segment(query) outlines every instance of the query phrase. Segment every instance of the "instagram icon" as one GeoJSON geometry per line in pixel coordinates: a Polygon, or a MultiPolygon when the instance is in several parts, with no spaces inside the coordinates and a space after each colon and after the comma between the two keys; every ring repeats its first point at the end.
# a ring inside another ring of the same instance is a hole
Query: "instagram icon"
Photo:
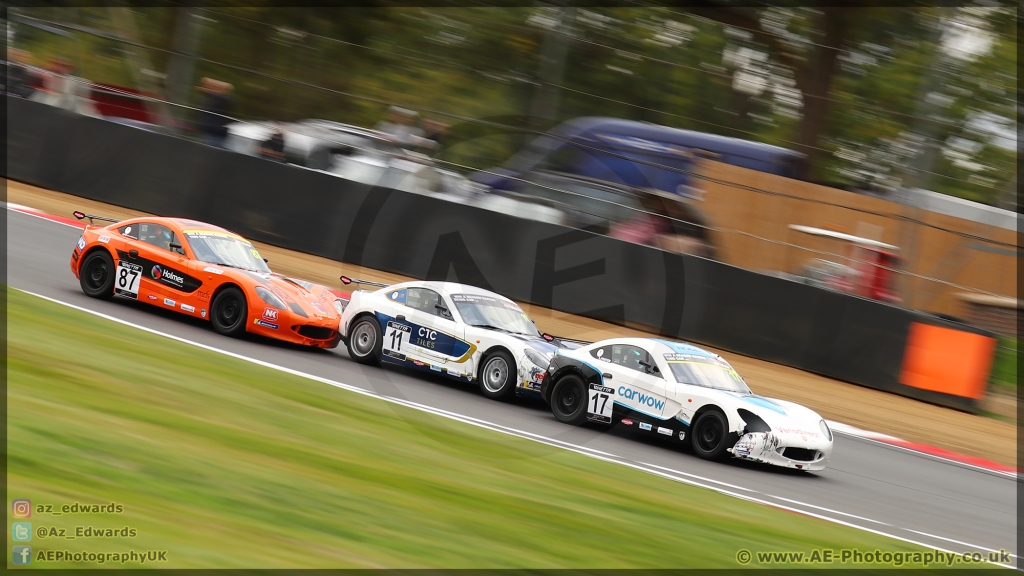
{"type": "Polygon", "coordinates": [[[27,518],[31,517],[31,501],[27,499],[17,499],[12,501],[12,516],[15,518],[27,518]]]}

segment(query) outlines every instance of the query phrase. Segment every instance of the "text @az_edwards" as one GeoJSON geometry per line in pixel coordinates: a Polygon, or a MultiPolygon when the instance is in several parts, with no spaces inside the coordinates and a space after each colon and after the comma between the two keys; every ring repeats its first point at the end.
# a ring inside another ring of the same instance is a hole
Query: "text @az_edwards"
{"type": "Polygon", "coordinates": [[[877,550],[841,549],[815,549],[810,552],[796,551],[769,551],[753,553],[746,549],[740,549],[736,555],[737,562],[742,565],[754,563],[762,565],[785,564],[823,565],[846,564],[860,564],[900,566],[907,565],[943,565],[947,566],[983,564],[987,563],[1010,564],[1012,556],[1010,552],[1003,550],[984,553],[975,551],[959,553],[947,552],[939,550],[900,552],[893,552],[877,550]]]}

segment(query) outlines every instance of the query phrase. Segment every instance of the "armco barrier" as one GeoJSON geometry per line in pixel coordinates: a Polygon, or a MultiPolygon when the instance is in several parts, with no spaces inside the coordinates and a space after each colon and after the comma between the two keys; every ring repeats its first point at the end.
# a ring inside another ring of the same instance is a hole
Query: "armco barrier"
{"type": "Polygon", "coordinates": [[[910,386],[899,382],[911,321],[987,334],[885,304],[815,288],[692,256],[674,254],[584,231],[519,218],[420,195],[350,182],[327,174],[255,158],[64,111],[36,103],[8,98],[8,177],[39,186],[152,213],[182,216],[216,223],[258,241],[417,278],[457,280],[494,290],[515,299],[619,324],[641,324],[669,337],[689,340],[819,373],[838,379],[964,409],[973,408],[975,399],[910,386]]]}

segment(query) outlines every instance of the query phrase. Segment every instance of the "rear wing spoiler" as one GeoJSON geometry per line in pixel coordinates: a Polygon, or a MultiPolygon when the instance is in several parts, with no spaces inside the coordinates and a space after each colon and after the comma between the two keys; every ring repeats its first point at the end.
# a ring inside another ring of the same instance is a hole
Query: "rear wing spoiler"
{"type": "Polygon", "coordinates": [[[120,220],[113,219],[108,217],[86,214],[80,211],[74,211],[73,214],[77,220],[88,219],[91,224],[95,223],[92,221],[97,220],[104,221],[114,223],[120,222],[120,220]]]}
{"type": "Polygon", "coordinates": [[[391,285],[387,284],[352,278],[346,276],[342,276],[338,279],[345,285],[356,284],[357,286],[366,285],[381,288],[385,288],[391,285]]]}
{"type": "Polygon", "coordinates": [[[543,333],[542,338],[548,342],[552,342],[556,340],[562,342],[566,342],[579,345],[580,347],[592,344],[594,342],[580,340],[569,338],[553,336],[553,335],[547,333],[543,333]]]}

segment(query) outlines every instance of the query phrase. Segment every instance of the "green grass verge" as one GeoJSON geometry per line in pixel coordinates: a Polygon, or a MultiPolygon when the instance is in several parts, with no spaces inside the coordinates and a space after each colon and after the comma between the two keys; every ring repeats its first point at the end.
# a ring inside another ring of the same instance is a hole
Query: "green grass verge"
{"type": "Polygon", "coordinates": [[[75,526],[136,529],[136,537],[124,539],[32,539],[33,550],[97,551],[168,550],[168,567],[574,567],[737,567],[737,551],[811,551],[819,548],[906,551],[918,548],[869,533],[729,497],[562,450],[404,408],[173,341],[10,290],[8,294],[8,491],[11,498],[31,498],[34,504],[118,503],[124,513],[51,516],[33,513],[33,528],[52,527],[72,533],[75,526]]]}

